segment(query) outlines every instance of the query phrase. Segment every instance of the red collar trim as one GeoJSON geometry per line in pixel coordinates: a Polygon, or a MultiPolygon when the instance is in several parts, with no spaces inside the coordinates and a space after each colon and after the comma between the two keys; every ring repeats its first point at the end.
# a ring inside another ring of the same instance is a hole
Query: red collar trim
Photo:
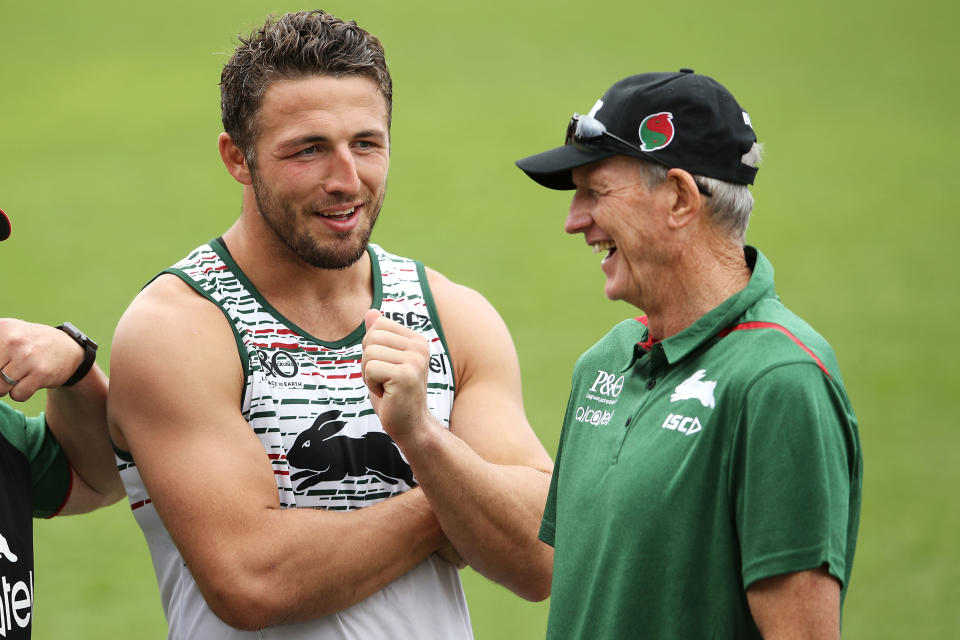
{"type": "MultiPolygon", "coordinates": [[[[648,338],[646,341],[637,343],[640,347],[646,351],[650,351],[655,343],[659,341],[654,340],[648,332],[648,338]]],[[[646,315],[634,318],[639,322],[649,329],[648,318],[646,315]]]]}
{"type": "Polygon", "coordinates": [[[796,344],[802,348],[816,363],[819,367],[828,377],[832,377],[826,367],[813,351],[809,348],[786,328],[778,324],[767,322],[754,321],[740,324],[722,331],[718,334],[718,338],[725,337],[734,331],[742,330],[765,329],[771,329],[778,330],[789,338],[796,344]]]}

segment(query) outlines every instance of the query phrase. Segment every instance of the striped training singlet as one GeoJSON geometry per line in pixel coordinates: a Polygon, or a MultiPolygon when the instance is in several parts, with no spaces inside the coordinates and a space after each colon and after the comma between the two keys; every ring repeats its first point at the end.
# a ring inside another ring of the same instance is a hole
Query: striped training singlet
{"type": "MultiPolygon", "coordinates": [[[[409,466],[376,417],[361,375],[363,324],[343,339],[333,343],[317,340],[282,316],[260,295],[233,260],[221,239],[215,239],[163,272],[176,275],[221,309],[232,325],[246,380],[240,410],[261,442],[272,465],[281,507],[350,510],[368,506],[410,489],[416,484],[409,466]]],[[[220,640],[262,637],[279,639],[472,638],[469,616],[456,567],[433,555],[371,597],[339,613],[305,623],[266,628],[254,633],[228,628],[207,606],[189,571],[152,505],[134,462],[123,452],[118,452],[118,463],[134,514],[147,539],[156,572],[171,639],[199,638],[220,640]]],[[[389,254],[372,243],[367,252],[372,265],[374,307],[387,317],[423,335],[431,345],[427,402],[433,416],[448,428],[455,384],[450,359],[422,263],[389,254]]],[[[337,544],[336,540],[317,539],[314,544],[337,544]]]]}

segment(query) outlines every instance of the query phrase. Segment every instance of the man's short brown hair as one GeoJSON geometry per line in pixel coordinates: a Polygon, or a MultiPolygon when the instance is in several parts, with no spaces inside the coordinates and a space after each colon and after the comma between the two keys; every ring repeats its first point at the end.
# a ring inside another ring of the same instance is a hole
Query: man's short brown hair
{"type": "Polygon", "coordinates": [[[262,27],[245,38],[241,36],[239,45],[221,73],[221,110],[224,129],[244,154],[249,164],[254,165],[253,148],[258,135],[257,118],[263,96],[272,82],[281,79],[294,79],[315,76],[363,76],[373,79],[386,101],[389,127],[392,110],[392,83],[380,40],[351,21],[344,21],[318,10],[284,14],[281,18],[269,17],[262,27]]]}

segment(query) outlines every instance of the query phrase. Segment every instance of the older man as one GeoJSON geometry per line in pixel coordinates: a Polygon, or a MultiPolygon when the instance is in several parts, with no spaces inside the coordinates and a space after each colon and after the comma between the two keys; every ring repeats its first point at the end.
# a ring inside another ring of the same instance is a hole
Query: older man
{"type": "Polygon", "coordinates": [[[625,78],[611,87],[587,115],[573,115],[564,145],[516,163],[540,185],[575,190],[564,230],[583,234],[588,245],[601,252],[607,298],[629,302],[647,314],[619,324],[578,360],[540,537],[556,550],[548,638],[838,638],[841,606],[849,582],[859,520],[862,461],[856,422],[831,346],[777,298],[770,261],[744,242],[760,150],[748,114],[722,85],[686,68],[674,73],[648,73],[625,78]]]}

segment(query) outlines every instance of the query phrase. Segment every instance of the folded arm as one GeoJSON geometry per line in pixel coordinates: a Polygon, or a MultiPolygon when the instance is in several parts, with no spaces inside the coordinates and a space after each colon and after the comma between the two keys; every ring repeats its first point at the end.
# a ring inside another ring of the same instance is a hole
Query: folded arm
{"type": "Polygon", "coordinates": [[[523,409],[519,363],[508,330],[492,306],[478,294],[433,272],[428,273],[456,373],[457,389],[448,432],[430,416],[425,404],[426,380],[429,352],[425,341],[403,327],[368,312],[368,333],[364,351],[365,377],[382,424],[404,452],[446,535],[467,563],[487,577],[502,584],[526,599],[541,600],[549,595],[554,550],[537,539],[553,463],[529,425],[523,409]]]}
{"type": "Polygon", "coordinates": [[[422,492],[416,489],[373,506],[348,512],[280,508],[272,467],[261,444],[239,411],[244,377],[231,328],[220,311],[173,276],[163,276],[146,288],[123,317],[116,332],[111,364],[114,381],[109,398],[110,423],[116,442],[131,452],[158,513],[185,560],[209,606],[224,622],[244,630],[307,620],[337,612],[365,598],[413,568],[444,542],[443,534],[422,492]]]}

